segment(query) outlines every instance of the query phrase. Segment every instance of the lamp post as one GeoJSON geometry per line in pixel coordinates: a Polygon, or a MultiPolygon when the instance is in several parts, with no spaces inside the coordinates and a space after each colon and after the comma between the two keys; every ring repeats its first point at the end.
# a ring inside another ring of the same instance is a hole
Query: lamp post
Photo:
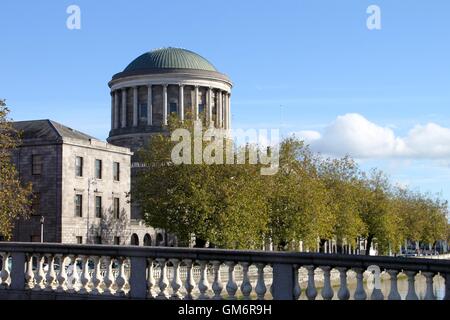
{"type": "Polygon", "coordinates": [[[90,208],[90,194],[91,186],[93,186],[97,184],[96,180],[93,178],[89,178],[88,181],[88,190],[87,215],[87,221],[86,240],[86,244],[88,244],[89,230],[89,226],[90,208]]]}
{"type": "Polygon", "coordinates": [[[42,215],[40,220],[41,228],[41,243],[45,242],[44,241],[44,225],[45,217],[43,216],[42,215]]]}

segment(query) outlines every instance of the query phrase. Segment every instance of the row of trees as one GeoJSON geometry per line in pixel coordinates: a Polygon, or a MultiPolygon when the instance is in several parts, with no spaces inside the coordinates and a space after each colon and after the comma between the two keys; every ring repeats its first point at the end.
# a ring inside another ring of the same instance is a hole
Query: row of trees
{"type": "MultiPolygon", "coordinates": [[[[271,242],[281,250],[288,250],[302,240],[305,247],[316,248],[318,239],[323,242],[333,238],[354,245],[358,237],[365,237],[368,248],[375,239],[381,252],[386,253],[391,247],[394,251],[407,240],[431,243],[447,239],[449,231],[447,216],[447,202],[436,197],[393,185],[382,171],[375,170],[365,174],[351,157],[338,158],[326,158],[314,153],[301,141],[293,137],[283,140],[279,149],[279,170],[275,175],[265,176],[260,174],[261,165],[241,164],[173,164],[170,153],[177,142],[171,141],[171,136],[162,134],[153,137],[147,146],[139,152],[140,160],[146,168],[139,174],[133,196],[142,206],[147,224],[175,233],[181,242],[186,244],[193,234],[204,242],[208,241],[216,246],[224,248],[259,249],[266,243],[271,242]]],[[[183,124],[172,118],[169,124],[169,132],[181,127],[191,130],[192,124],[189,120],[183,124]]]]}

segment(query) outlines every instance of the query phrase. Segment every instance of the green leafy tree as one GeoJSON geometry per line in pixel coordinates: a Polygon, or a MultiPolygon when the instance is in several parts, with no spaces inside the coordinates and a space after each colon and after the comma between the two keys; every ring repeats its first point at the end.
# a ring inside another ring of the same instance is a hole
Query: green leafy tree
{"type": "Polygon", "coordinates": [[[21,217],[26,218],[29,216],[32,195],[31,190],[31,184],[23,184],[20,180],[16,169],[12,161],[12,151],[17,147],[20,142],[19,137],[19,133],[12,127],[12,123],[8,117],[9,111],[4,100],[0,100],[0,233],[7,241],[11,238],[15,221],[21,217]]]}

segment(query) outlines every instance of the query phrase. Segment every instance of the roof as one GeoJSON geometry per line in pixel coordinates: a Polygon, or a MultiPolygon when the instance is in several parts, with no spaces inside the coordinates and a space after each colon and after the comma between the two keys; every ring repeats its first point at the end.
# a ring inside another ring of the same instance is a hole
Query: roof
{"type": "Polygon", "coordinates": [[[124,72],[144,70],[167,69],[189,69],[211,71],[217,72],[216,68],[206,59],[194,52],[185,49],[168,47],[154,50],[143,54],[130,63],[125,69],[124,72]]]}
{"type": "Polygon", "coordinates": [[[86,141],[95,140],[99,140],[95,138],[79,131],[78,131],[54,121],[46,119],[47,120],[42,120],[20,121],[13,122],[13,127],[17,130],[22,131],[22,140],[31,139],[57,140],[61,138],[66,138],[77,139],[86,141]]]}

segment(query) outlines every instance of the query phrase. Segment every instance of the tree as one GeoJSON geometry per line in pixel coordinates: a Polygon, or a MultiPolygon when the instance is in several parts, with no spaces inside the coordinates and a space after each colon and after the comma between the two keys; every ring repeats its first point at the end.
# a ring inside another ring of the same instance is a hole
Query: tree
{"type": "Polygon", "coordinates": [[[20,144],[19,133],[13,127],[11,122],[8,117],[9,111],[4,100],[0,100],[0,234],[7,240],[11,239],[15,220],[28,217],[31,211],[32,191],[31,184],[23,184],[20,180],[16,169],[12,161],[12,152],[20,144]]]}

